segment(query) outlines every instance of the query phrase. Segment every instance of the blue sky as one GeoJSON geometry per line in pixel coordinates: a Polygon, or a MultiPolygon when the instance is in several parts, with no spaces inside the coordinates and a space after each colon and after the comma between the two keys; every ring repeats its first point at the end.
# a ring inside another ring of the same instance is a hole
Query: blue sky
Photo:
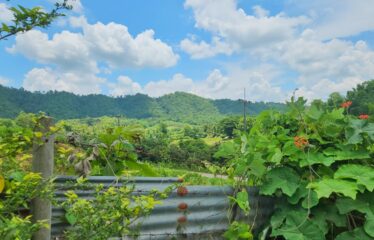
{"type": "MultiPolygon", "coordinates": [[[[156,97],[177,91],[184,91],[210,98],[224,98],[239,99],[245,87],[248,98],[253,101],[283,101],[290,97],[294,89],[298,88],[297,94],[311,99],[320,98],[325,99],[330,93],[335,91],[343,93],[366,80],[374,78],[374,23],[371,19],[374,14],[374,2],[370,0],[318,0],[314,1],[300,0],[285,0],[281,1],[259,0],[112,0],[71,0],[74,9],[47,29],[36,29],[0,42],[0,84],[35,91],[63,90],[80,94],[100,93],[114,96],[143,93],[156,97]]],[[[9,22],[12,17],[7,8],[19,3],[42,7],[47,9],[52,7],[53,0],[0,1],[0,22],[9,22]]]]}

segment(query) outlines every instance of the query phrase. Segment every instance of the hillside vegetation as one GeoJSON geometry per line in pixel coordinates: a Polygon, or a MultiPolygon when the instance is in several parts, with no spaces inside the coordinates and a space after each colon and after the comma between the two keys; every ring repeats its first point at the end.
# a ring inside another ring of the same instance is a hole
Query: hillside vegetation
{"type": "MultiPolygon", "coordinates": [[[[243,108],[243,102],[226,99],[216,100],[206,99],[195,95],[181,92],[170,94],[157,98],[152,98],[143,94],[130,95],[116,98],[98,94],[92,95],[81,96],[66,92],[61,92],[51,91],[46,93],[34,92],[0,86],[0,117],[12,118],[22,111],[31,113],[44,112],[57,119],[69,119],[90,117],[113,116],[121,115],[130,118],[135,118],[139,119],[159,117],[176,121],[182,121],[196,123],[205,123],[215,120],[220,119],[226,115],[237,115],[242,114],[243,108]]],[[[256,115],[262,111],[268,109],[284,110],[286,105],[279,103],[271,103],[258,102],[248,104],[247,111],[251,114],[256,115]]]]}

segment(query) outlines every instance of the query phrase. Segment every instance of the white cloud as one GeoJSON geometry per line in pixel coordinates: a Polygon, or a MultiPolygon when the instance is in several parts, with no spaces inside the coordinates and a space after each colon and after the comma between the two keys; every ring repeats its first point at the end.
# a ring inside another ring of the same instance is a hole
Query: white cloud
{"type": "Polygon", "coordinates": [[[152,81],[146,84],[144,88],[144,92],[150,96],[154,97],[158,97],[167,94],[172,93],[178,91],[182,91],[192,93],[194,92],[194,83],[192,79],[186,77],[182,74],[176,74],[171,78],[173,79],[168,80],[152,81]]]}
{"type": "Polygon", "coordinates": [[[8,79],[4,77],[1,77],[0,75],[0,85],[7,86],[9,83],[10,82],[9,79],[8,79]]]}
{"type": "Polygon", "coordinates": [[[85,39],[90,47],[93,56],[108,63],[112,68],[120,68],[137,67],[141,68],[146,67],[155,67],[160,68],[173,66],[177,63],[179,56],[173,52],[171,47],[159,39],[155,39],[154,36],[155,32],[152,30],[146,30],[134,37],[129,33],[127,27],[124,25],[111,22],[106,25],[100,22],[93,24],[88,24],[84,17],[72,18],[71,21],[72,25],[78,27],[82,27],[84,39],[85,39]]]}
{"type": "Polygon", "coordinates": [[[108,84],[110,89],[110,95],[115,96],[132,95],[142,92],[142,87],[137,83],[133,81],[129,77],[125,76],[119,76],[117,80],[117,83],[110,83],[108,84]]]}
{"type": "MultiPolygon", "coordinates": [[[[210,32],[215,36],[226,41],[228,45],[232,47],[232,50],[248,50],[260,47],[268,47],[269,45],[285,41],[293,37],[297,27],[305,24],[310,21],[305,16],[295,17],[287,17],[284,13],[280,13],[274,16],[268,16],[269,13],[264,9],[258,6],[253,7],[254,15],[248,15],[243,9],[238,8],[235,0],[186,0],[185,7],[193,10],[195,21],[195,26],[210,32]]],[[[200,42],[195,48],[202,47],[200,42]]],[[[222,53],[225,53],[230,53],[229,50],[222,53]]],[[[214,54],[207,54],[208,57],[214,54]]],[[[205,45],[204,49],[209,48],[205,45]]],[[[215,53],[221,53],[223,52],[218,51],[215,53]]]]}
{"type": "MultiPolygon", "coordinates": [[[[362,79],[356,78],[346,78],[339,82],[334,82],[327,79],[323,79],[319,81],[310,87],[301,86],[296,92],[295,96],[298,97],[303,97],[309,100],[310,101],[314,99],[322,99],[326,100],[329,95],[334,92],[345,93],[349,90],[350,90],[357,86],[357,84],[364,82],[362,79]]],[[[289,97],[290,99],[291,95],[289,92],[288,99],[289,97]]]]}
{"type": "MultiPolygon", "coordinates": [[[[177,63],[179,56],[173,52],[172,48],[160,40],[155,38],[153,30],[147,30],[134,37],[129,33],[126,26],[114,23],[104,24],[99,22],[95,24],[89,24],[83,16],[78,18],[71,18],[71,24],[75,27],[82,28],[82,32],[76,32],[64,31],[54,34],[51,38],[47,34],[37,30],[33,30],[16,36],[14,45],[6,50],[11,53],[20,53],[30,59],[35,60],[40,63],[49,65],[49,68],[34,69],[29,72],[24,79],[24,88],[34,91],[39,90],[45,91],[50,90],[63,90],[81,94],[100,92],[100,85],[106,80],[96,76],[101,72],[108,73],[115,68],[161,68],[173,66],[177,63]],[[105,64],[99,68],[98,62],[105,64]]],[[[123,86],[117,91],[113,90],[113,94],[120,94],[123,90],[123,86]]],[[[121,85],[126,85],[125,82],[119,79],[121,85]]]]}
{"type": "Polygon", "coordinates": [[[290,6],[297,6],[302,11],[308,11],[313,18],[314,22],[312,27],[320,39],[329,39],[343,37],[347,37],[359,34],[359,33],[374,30],[374,21],[371,20],[374,15],[374,1],[370,0],[361,0],[357,1],[351,0],[332,0],[296,1],[294,0],[290,2],[290,6]]]}
{"type": "Polygon", "coordinates": [[[206,43],[205,41],[201,41],[198,43],[195,42],[195,39],[186,39],[182,40],[180,44],[183,51],[184,51],[190,55],[192,59],[200,59],[205,58],[212,57],[218,54],[222,54],[231,55],[233,51],[233,47],[226,43],[227,42],[223,42],[217,37],[213,37],[212,43],[206,43]]]}
{"type": "Polygon", "coordinates": [[[13,12],[9,10],[9,6],[8,5],[4,3],[0,3],[0,22],[9,23],[13,20],[13,12]]]}
{"type": "Polygon", "coordinates": [[[180,73],[173,75],[171,79],[166,80],[152,81],[148,83],[143,87],[129,78],[124,76],[120,77],[116,84],[110,84],[111,94],[116,96],[128,94],[143,93],[153,97],[158,97],[175,92],[180,91],[196,94],[203,97],[215,99],[225,98],[234,99],[238,99],[243,97],[243,89],[246,88],[248,98],[252,101],[282,101],[286,99],[286,94],[283,94],[280,87],[274,86],[270,82],[276,75],[273,69],[268,66],[263,66],[255,71],[252,69],[244,69],[238,68],[234,69],[227,75],[222,74],[220,70],[216,69],[212,70],[205,79],[198,80],[194,80],[180,73]]]}
{"type": "MultiPolygon", "coordinates": [[[[316,98],[326,98],[331,92],[336,91],[343,93],[365,80],[372,79],[374,75],[374,53],[364,41],[353,42],[335,38],[351,36],[364,31],[374,30],[374,25],[371,19],[374,14],[374,2],[369,0],[358,1],[343,0],[338,3],[334,0],[320,1],[297,1],[298,8],[303,9],[305,13],[298,17],[288,17],[283,12],[270,17],[270,12],[259,6],[252,7],[253,15],[248,14],[237,6],[237,1],[233,0],[185,0],[185,7],[193,10],[195,26],[211,33],[213,39],[227,48],[224,48],[214,42],[208,43],[204,41],[198,42],[193,38],[185,39],[181,42],[181,48],[195,59],[211,57],[221,53],[229,55],[235,52],[247,59],[260,65],[265,64],[277,66],[286,74],[291,71],[298,75],[287,80],[287,86],[277,83],[275,78],[256,68],[247,73],[247,78],[255,79],[248,91],[256,99],[283,99],[288,94],[286,89],[296,85],[299,89],[299,93],[304,93],[309,99],[316,98]],[[257,76],[254,72],[258,72],[257,76]]],[[[237,96],[236,90],[230,88],[231,96],[237,96]]],[[[224,91],[217,95],[225,97],[224,91]]],[[[296,1],[289,1],[296,5],[296,1]]],[[[234,80],[229,84],[238,82],[234,80]]],[[[233,73],[228,77],[233,78],[233,73]]]]}
{"type": "Polygon", "coordinates": [[[72,92],[78,94],[83,94],[100,93],[101,91],[100,85],[105,83],[105,79],[97,77],[95,75],[88,73],[58,72],[54,71],[49,68],[34,68],[26,74],[24,79],[23,86],[26,90],[33,91],[47,91],[51,90],[64,91],[72,92]]]}
{"type": "Polygon", "coordinates": [[[91,55],[91,49],[89,48],[89,44],[82,34],[65,31],[54,34],[50,40],[47,34],[37,30],[31,30],[31,31],[16,36],[16,42],[12,47],[7,49],[10,53],[20,53],[29,58],[35,60],[40,63],[49,64],[53,64],[58,68],[64,71],[85,72],[97,73],[98,71],[96,60],[91,55]]]}
{"type": "Polygon", "coordinates": [[[285,63],[290,69],[296,71],[299,75],[295,83],[299,86],[301,92],[310,98],[325,98],[332,92],[337,91],[343,93],[352,88],[357,84],[374,77],[374,52],[368,47],[364,41],[359,41],[355,43],[338,39],[322,42],[317,39],[313,31],[307,29],[301,37],[283,45],[279,50],[275,58],[282,63],[285,63]]]}

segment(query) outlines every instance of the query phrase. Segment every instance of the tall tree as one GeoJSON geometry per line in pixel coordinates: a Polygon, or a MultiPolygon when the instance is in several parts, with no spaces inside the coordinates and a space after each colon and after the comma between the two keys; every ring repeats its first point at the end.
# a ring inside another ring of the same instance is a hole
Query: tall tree
{"type": "Polygon", "coordinates": [[[351,91],[347,91],[347,99],[353,102],[350,108],[351,113],[356,115],[361,114],[374,114],[374,80],[370,80],[358,85],[358,86],[351,91]]]}

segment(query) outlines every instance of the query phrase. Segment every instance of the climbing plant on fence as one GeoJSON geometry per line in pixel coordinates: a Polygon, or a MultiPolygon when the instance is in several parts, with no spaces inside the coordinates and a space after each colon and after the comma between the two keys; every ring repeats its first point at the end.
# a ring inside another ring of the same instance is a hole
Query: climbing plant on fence
{"type": "Polygon", "coordinates": [[[273,111],[265,111],[257,117],[250,131],[242,136],[236,147],[242,153],[232,160],[227,168],[233,170],[233,175],[238,176],[250,185],[257,185],[260,189],[260,193],[275,197],[277,202],[275,211],[265,232],[270,232],[270,236],[275,238],[281,236],[287,239],[336,239],[340,240],[349,239],[374,239],[374,164],[373,160],[374,152],[374,123],[369,122],[368,116],[354,116],[349,114],[349,108],[352,102],[345,102],[338,108],[329,111],[319,102],[315,102],[310,106],[305,105],[306,101],[301,98],[288,102],[289,110],[286,114],[273,111]]]}

